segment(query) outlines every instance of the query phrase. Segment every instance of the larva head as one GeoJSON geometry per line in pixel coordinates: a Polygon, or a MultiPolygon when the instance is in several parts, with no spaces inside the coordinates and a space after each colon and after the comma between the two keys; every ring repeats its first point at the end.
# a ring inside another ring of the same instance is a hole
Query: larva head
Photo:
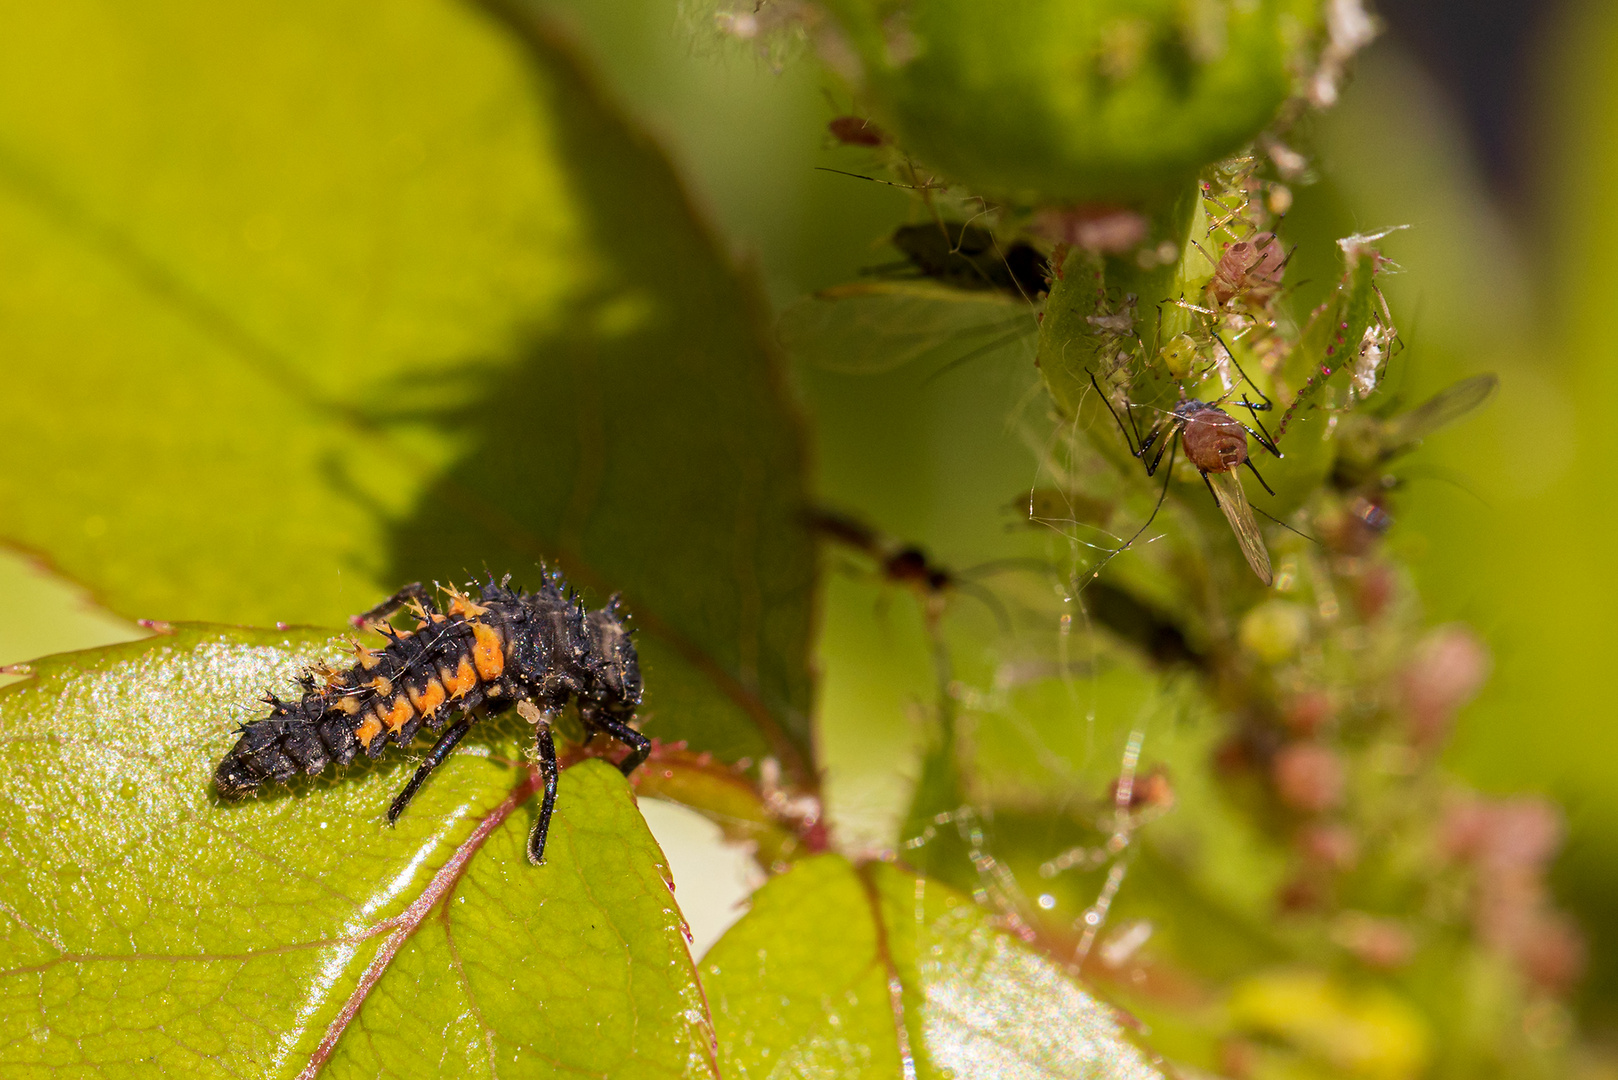
{"type": "Polygon", "coordinates": [[[624,715],[633,712],[641,701],[643,689],[637,654],[629,630],[624,624],[619,599],[615,597],[604,607],[587,614],[587,629],[591,644],[593,685],[587,694],[598,706],[609,712],[624,715]]]}
{"type": "Polygon", "coordinates": [[[1247,432],[1239,422],[1219,409],[1196,400],[1189,400],[1177,406],[1174,413],[1183,421],[1182,440],[1187,456],[1204,473],[1226,472],[1236,468],[1248,459],[1247,432]]]}

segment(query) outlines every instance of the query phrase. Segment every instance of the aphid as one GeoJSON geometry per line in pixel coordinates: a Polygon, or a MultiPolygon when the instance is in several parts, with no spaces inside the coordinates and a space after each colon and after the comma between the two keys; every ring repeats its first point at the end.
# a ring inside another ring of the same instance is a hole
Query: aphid
{"type": "MultiPolygon", "coordinates": [[[[1145,464],[1148,477],[1154,476],[1167,450],[1171,476],[1176,450],[1182,446],[1232,528],[1249,566],[1266,586],[1274,583],[1268,550],[1235,470],[1245,464],[1268,492],[1269,488],[1249,458],[1247,441],[1249,433],[1276,457],[1282,456],[1272,440],[1260,430],[1252,430],[1214,404],[1194,399],[1181,399],[1165,421],[1159,421],[1143,439],[1133,429],[1133,412],[1129,412],[1131,426],[1127,429],[1092,373],[1092,383],[1129,444],[1131,453],[1145,464]],[[1146,456],[1154,445],[1158,447],[1155,457],[1147,464],[1146,456]]],[[[1148,521],[1117,551],[1125,550],[1150,526],[1167,495],[1168,474],[1161,493],[1148,521]]],[[[1260,404],[1248,401],[1244,393],[1242,405],[1255,414],[1272,406],[1266,397],[1260,404]]]]}
{"type": "Polygon", "coordinates": [[[1215,266],[1208,288],[1216,306],[1223,306],[1237,296],[1249,296],[1261,304],[1278,289],[1288,255],[1274,233],[1265,232],[1228,245],[1215,266]]]}
{"type": "Polygon", "coordinates": [[[1458,420],[1482,405],[1491,397],[1498,385],[1498,378],[1493,374],[1482,374],[1459,381],[1411,409],[1386,419],[1367,417],[1340,438],[1341,448],[1334,466],[1333,481],[1340,489],[1350,490],[1380,482],[1382,466],[1415,449],[1425,437],[1458,420]]]}
{"type": "Polygon", "coordinates": [[[1266,586],[1274,582],[1270,559],[1255,517],[1235,470],[1244,463],[1264,483],[1248,457],[1248,429],[1218,407],[1191,399],[1178,403],[1172,415],[1181,422],[1180,435],[1187,456],[1198,469],[1234,532],[1250,567],[1266,586]]]}
{"type": "Polygon", "coordinates": [[[875,561],[884,580],[911,588],[922,599],[928,623],[937,624],[950,593],[963,592],[973,596],[988,607],[1003,627],[1009,627],[1009,617],[1004,607],[990,591],[966,577],[972,573],[1024,565],[1040,569],[1048,569],[1036,560],[1003,559],[959,572],[934,564],[923,549],[913,544],[906,544],[881,533],[867,523],[834,512],[818,510],[809,514],[809,524],[814,531],[860,552],[875,561]]]}
{"type": "Polygon", "coordinates": [[[827,127],[829,132],[838,142],[849,145],[873,148],[884,145],[889,141],[885,132],[866,118],[853,115],[839,115],[828,122],[827,127]]]}
{"type": "Polygon", "coordinates": [[[1160,355],[1169,374],[1177,381],[1184,381],[1191,376],[1198,357],[1198,350],[1194,339],[1188,334],[1183,333],[1176,336],[1163,346],[1160,355]]]}
{"type": "Polygon", "coordinates": [[[241,728],[241,737],[217,767],[215,780],[222,797],[239,800],[270,782],[287,783],[298,773],[318,774],[331,762],[346,766],[361,752],[377,759],[390,742],[406,746],[424,725],[441,735],[386,814],[392,825],[427,779],[479,719],[514,706],[535,728],[535,748],[544,787],[543,803],[526,849],[531,863],[541,864],[557,790],[558,768],[550,726],[553,715],[574,699],[586,731],[605,733],[631,749],[619,767],[627,776],[647,758],[651,741],[630,726],[643,691],[637,656],[616,597],[599,610],[587,611],[557,573],[551,573],[537,592],[527,594],[490,581],[475,600],[453,587],[444,588],[449,604],[441,611],[420,583],[408,586],[353,622],[378,629],[390,642],[378,650],[355,644],[357,662],[345,669],[315,668],[299,680],[304,694],[295,702],[266,697],[272,713],[241,728]],[[404,607],[415,613],[419,623],[413,631],[396,631],[384,621],[404,607]]]}
{"type": "Polygon", "coordinates": [[[990,230],[957,221],[941,222],[901,226],[893,234],[889,241],[906,256],[909,264],[923,276],[960,288],[971,289],[991,289],[1030,299],[1048,292],[1048,262],[1038,249],[1023,240],[1001,245],[990,230]]]}

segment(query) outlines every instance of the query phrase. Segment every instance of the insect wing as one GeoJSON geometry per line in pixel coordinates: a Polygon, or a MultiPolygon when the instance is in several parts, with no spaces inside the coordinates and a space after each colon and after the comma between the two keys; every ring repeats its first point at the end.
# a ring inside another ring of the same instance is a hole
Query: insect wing
{"type": "Polygon", "coordinates": [[[1038,324],[1027,301],[992,292],[972,292],[926,282],[874,282],[840,286],[799,301],[784,309],[776,327],[782,343],[798,360],[828,371],[856,374],[877,374],[919,361],[957,363],[1009,349],[1030,360],[1038,324]]]}
{"type": "Polygon", "coordinates": [[[1459,419],[1483,404],[1494,393],[1499,379],[1493,374],[1482,374],[1465,379],[1445,389],[1414,408],[1387,421],[1382,432],[1382,456],[1384,460],[1410,451],[1426,436],[1459,419]]]}
{"type": "Polygon", "coordinates": [[[1233,530],[1249,565],[1266,586],[1273,584],[1273,573],[1268,552],[1253,511],[1247,500],[1237,473],[1233,471],[1205,474],[1217,501],[1233,530]]]}

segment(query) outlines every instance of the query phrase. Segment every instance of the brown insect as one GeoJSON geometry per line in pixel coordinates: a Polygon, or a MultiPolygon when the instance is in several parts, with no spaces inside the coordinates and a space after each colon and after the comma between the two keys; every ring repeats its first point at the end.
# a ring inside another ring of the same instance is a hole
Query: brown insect
{"type": "Polygon", "coordinates": [[[853,115],[839,115],[828,122],[827,127],[829,132],[838,142],[848,145],[875,148],[886,144],[888,140],[886,133],[876,125],[867,119],[853,115]]]}
{"type": "Polygon", "coordinates": [[[1262,232],[1248,239],[1237,241],[1227,246],[1216,265],[1208,289],[1217,306],[1223,306],[1238,295],[1246,295],[1262,303],[1278,289],[1287,259],[1287,253],[1274,233],[1262,232]]]}
{"type": "MultiPolygon", "coordinates": [[[[1233,530],[1249,566],[1266,586],[1273,584],[1273,573],[1268,553],[1252,509],[1235,470],[1245,465],[1270,494],[1274,494],[1251,461],[1248,451],[1249,434],[1276,458],[1283,456],[1261,427],[1254,431],[1213,403],[1185,398],[1142,439],[1134,425],[1132,405],[1125,403],[1130,422],[1127,428],[1092,374],[1092,383],[1123,434],[1133,456],[1145,463],[1148,477],[1155,476],[1166,451],[1170,458],[1163,489],[1149,519],[1118,551],[1126,550],[1150,525],[1165,500],[1176,451],[1182,448],[1199,473],[1233,530]],[[1158,450],[1148,463],[1147,456],[1155,445],[1158,450]]],[[[1255,415],[1272,407],[1270,400],[1261,393],[1262,402],[1251,402],[1244,393],[1240,404],[1255,415]]]]}

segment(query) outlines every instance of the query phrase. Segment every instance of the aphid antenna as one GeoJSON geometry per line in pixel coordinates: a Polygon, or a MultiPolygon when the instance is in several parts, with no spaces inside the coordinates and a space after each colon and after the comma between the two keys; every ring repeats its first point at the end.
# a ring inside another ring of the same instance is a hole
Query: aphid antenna
{"type": "Polygon", "coordinates": [[[1188,310],[1209,316],[1217,314],[1213,309],[1205,308],[1185,300],[1183,296],[1169,301],[1167,301],[1183,309],[1188,310]]]}
{"type": "Polygon", "coordinates": [[[1093,387],[1124,436],[1131,454],[1139,460],[1145,452],[1148,445],[1142,441],[1132,413],[1135,404],[1126,399],[1125,410],[1131,421],[1127,429],[1113,406],[1109,397],[1099,386],[1095,373],[1092,369],[1088,372],[1093,387]]]}
{"type": "MultiPolygon", "coordinates": [[[[965,239],[965,228],[972,227],[977,219],[988,217],[996,208],[991,207],[985,202],[980,210],[963,221],[960,236],[954,243],[950,253],[959,253],[961,241],[965,239]]],[[[935,216],[935,220],[943,231],[944,225],[943,220],[935,216]]],[[[992,241],[993,237],[992,229],[984,227],[990,234],[992,241]]],[[[945,238],[948,239],[947,230],[945,230],[945,238]]]]}
{"type": "Polygon", "coordinates": [[[1004,571],[1021,569],[1036,572],[1054,573],[1056,568],[1050,561],[1030,556],[1011,556],[990,560],[976,564],[956,572],[955,578],[972,578],[999,573],[1004,571]]]}
{"type": "MultiPolygon", "coordinates": [[[[1101,561],[1091,568],[1084,584],[1072,589],[1072,594],[1075,598],[1080,595],[1090,582],[1098,578],[1100,573],[1113,558],[1130,548],[1151,525],[1160,511],[1165,501],[1177,449],[1171,436],[1169,440],[1170,458],[1163,485],[1152,511],[1146,521],[1120,546],[1111,550],[1101,561]]],[[[1162,453],[1160,449],[1159,461],[1162,453]]]]}
{"type": "Polygon", "coordinates": [[[958,577],[950,583],[954,589],[979,601],[991,612],[998,626],[1003,633],[1010,634],[1014,630],[1010,615],[1005,606],[988,588],[976,582],[962,580],[958,577]]]}
{"type": "Polygon", "coordinates": [[[912,190],[924,192],[947,189],[947,185],[936,183],[930,180],[925,181],[921,184],[905,184],[834,168],[822,166],[815,166],[816,171],[823,171],[907,190],[912,190]]]}
{"type": "Polygon", "coordinates": [[[970,361],[992,353],[997,350],[1013,343],[1027,334],[1026,328],[1018,328],[971,350],[959,357],[948,362],[925,378],[921,385],[925,387],[952,371],[970,361]]]}
{"type": "MultiPolygon", "coordinates": [[[[1299,244],[1294,244],[1287,253],[1282,262],[1277,268],[1278,272],[1284,271],[1299,248],[1299,244]]],[[[1278,230],[1281,221],[1278,221],[1276,227],[1278,230]]]]}
{"type": "Polygon", "coordinates": [[[1318,539],[1298,529],[1279,518],[1250,503],[1252,509],[1274,523],[1318,546],[1323,546],[1318,539]]]}

